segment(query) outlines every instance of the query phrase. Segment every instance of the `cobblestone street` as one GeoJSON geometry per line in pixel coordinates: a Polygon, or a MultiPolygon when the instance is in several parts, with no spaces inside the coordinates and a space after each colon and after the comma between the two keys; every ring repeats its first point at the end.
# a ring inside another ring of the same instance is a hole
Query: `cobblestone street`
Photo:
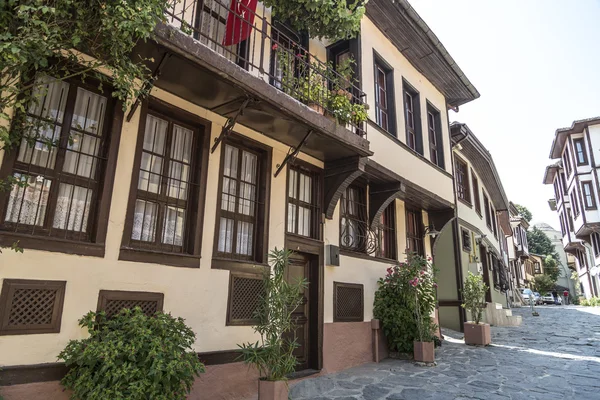
{"type": "Polygon", "coordinates": [[[442,347],[436,350],[437,367],[420,367],[408,361],[388,359],[379,364],[371,363],[334,374],[302,381],[292,387],[291,398],[295,400],[348,400],[352,399],[373,400],[421,400],[470,399],[501,400],[600,399],[600,308],[546,306],[538,307],[539,317],[532,317],[529,308],[513,309],[514,315],[523,315],[523,324],[519,327],[492,327],[492,345],[483,349],[464,345],[461,334],[449,331],[444,331],[445,339],[442,347]]]}

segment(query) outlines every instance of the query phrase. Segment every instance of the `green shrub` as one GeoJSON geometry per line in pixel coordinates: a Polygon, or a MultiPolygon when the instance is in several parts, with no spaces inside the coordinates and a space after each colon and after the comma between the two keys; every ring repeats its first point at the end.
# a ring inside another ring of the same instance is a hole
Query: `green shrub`
{"type": "Polygon", "coordinates": [[[379,287],[375,294],[374,307],[374,317],[380,320],[383,332],[386,336],[390,351],[396,351],[404,353],[412,353],[414,340],[427,341],[434,340],[433,332],[435,328],[431,316],[435,306],[435,280],[433,266],[423,257],[410,254],[406,263],[402,263],[398,266],[388,268],[386,276],[378,280],[379,287]]]}
{"type": "Polygon", "coordinates": [[[593,307],[600,306],[600,298],[598,297],[592,297],[588,299],[582,299],[580,303],[582,303],[579,305],[585,306],[589,306],[593,307]]]}
{"type": "Polygon", "coordinates": [[[88,329],[90,337],[79,340],[71,340],[59,356],[70,369],[61,382],[64,387],[73,391],[72,398],[91,400],[118,399],[139,400],[154,399],[158,400],[185,399],[191,388],[196,376],[205,370],[191,347],[195,340],[195,335],[182,318],[175,318],[168,314],[158,313],[151,317],[146,316],[138,306],[133,310],[126,309],[111,319],[107,319],[104,313],[90,312],[79,321],[79,325],[88,329]]]}
{"type": "Polygon", "coordinates": [[[469,271],[469,272],[462,291],[464,303],[463,302],[462,307],[469,311],[476,324],[479,324],[482,318],[483,309],[485,306],[485,295],[489,287],[483,282],[483,277],[480,275],[476,275],[469,271]]]}

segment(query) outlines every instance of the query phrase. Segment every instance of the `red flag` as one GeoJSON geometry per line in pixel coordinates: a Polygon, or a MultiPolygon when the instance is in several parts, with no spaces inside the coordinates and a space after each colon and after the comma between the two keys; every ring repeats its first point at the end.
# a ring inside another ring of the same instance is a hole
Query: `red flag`
{"type": "Polygon", "coordinates": [[[257,3],[257,0],[231,0],[230,10],[227,19],[225,36],[223,40],[223,46],[228,46],[237,44],[247,39],[250,35],[253,25],[257,3]]]}

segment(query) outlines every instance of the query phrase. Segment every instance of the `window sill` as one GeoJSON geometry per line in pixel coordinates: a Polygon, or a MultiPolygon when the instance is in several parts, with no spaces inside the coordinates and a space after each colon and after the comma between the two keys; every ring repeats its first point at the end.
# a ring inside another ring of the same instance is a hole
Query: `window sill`
{"type": "Polygon", "coordinates": [[[13,243],[18,242],[18,246],[25,250],[29,249],[85,256],[100,257],[104,257],[105,247],[104,243],[100,243],[80,242],[48,236],[39,236],[10,232],[0,232],[0,246],[5,246],[10,247],[13,243]]]}
{"type": "Polygon", "coordinates": [[[119,255],[119,260],[125,261],[145,263],[150,263],[177,267],[194,268],[200,268],[200,255],[195,255],[176,253],[172,253],[160,251],[156,251],[145,249],[126,247],[121,247],[119,255]]]}
{"type": "Polygon", "coordinates": [[[457,197],[458,201],[459,201],[470,208],[474,207],[473,206],[471,203],[466,200],[462,199],[459,197],[457,197]]]}
{"type": "Polygon", "coordinates": [[[340,249],[340,255],[350,257],[357,258],[390,264],[398,265],[399,261],[394,259],[390,259],[381,257],[377,257],[371,256],[365,253],[358,252],[345,249],[340,249]]]}
{"type": "Polygon", "coordinates": [[[228,270],[231,271],[242,272],[258,274],[262,274],[264,271],[269,269],[269,265],[243,260],[237,260],[222,258],[213,258],[211,266],[214,269],[228,270]]]}

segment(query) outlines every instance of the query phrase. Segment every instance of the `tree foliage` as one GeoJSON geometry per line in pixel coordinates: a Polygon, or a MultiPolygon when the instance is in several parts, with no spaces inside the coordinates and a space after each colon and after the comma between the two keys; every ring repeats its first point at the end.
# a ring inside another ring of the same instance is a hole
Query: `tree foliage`
{"type": "Polygon", "coordinates": [[[527,239],[529,252],[535,254],[546,256],[547,255],[552,255],[558,261],[558,255],[556,252],[554,245],[550,239],[543,231],[536,227],[532,227],[534,228],[527,231],[527,239]]]}
{"type": "Polygon", "coordinates": [[[543,295],[549,292],[554,289],[556,280],[554,280],[548,275],[543,274],[535,276],[534,281],[534,286],[536,291],[543,295]]]}
{"type": "Polygon", "coordinates": [[[412,353],[414,340],[429,341],[435,340],[433,333],[435,329],[431,316],[433,310],[435,306],[435,279],[433,266],[423,257],[416,255],[409,255],[407,262],[394,267],[388,268],[386,276],[378,281],[378,289],[375,294],[374,307],[374,316],[381,321],[383,331],[386,336],[390,350],[405,353],[412,353]]]}
{"type": "Polygon", "coordinates": [[[520,216],[524,218],[528,223],[530,223],[532,219],[532,213],[524,206],[518,204],[514,204],[520,216]]]}
{"type": "Polygon", "coordinates": [[[367,0],[265,0],[264,4],[268,7],[272,7],[274,17],[287,22],[294,28],[300,31],[309,32],[311,37],[326,38],[333,41],[355,37],[360,29],[360,22],[365,12],[367,0]]]}
{"type": "Polygon", "coordinates": [[[195,379],[204,369],[192,347],[195,340],[195,334],[184,322],[183,318],[175,318],[168,314],[158,313],[151,317],[146,316],[138,306],[133,310],[125,309],[111,319],[106,318],[104,312],[96,313],[90,312],[79,321],[79,325],[89,331],[89,337],[81,340],[71,340],[59,356],[66,364],[69,370],[61,382],[66,388],[73,391],[73,398],[91,400],[118,399],[144,400],[148,399],[167,400],[184,400],[189,392],[195,379]]]}
{"type": "Polygon", "coordinates": [[[264,292],[260,299],[255,315],[258,322],[253,328],[260,336],[260,342],[239,345],[245,363],[256,367],[261,377],[270,381],[285,380],[287,375],[294,371],[298,360],[293,353],[298,346],[296,340],[288,334],[293,332],[296,326],[291,314],[303,301],[303,292],[309,283],[304,279],[293,282],[289,282],[285,279],[288,262],[291,251],[287,250],[280,250],[276,248],[268,254],[272,271],[265,271],[264,282],[264,292]]]}
{"type": "Polygon", "coordinates": [[[554,285],[560,275],[559,263],[553,255],[547,255],[543,260],[544,275],[548,276],[552,281],[554,285]]]}

